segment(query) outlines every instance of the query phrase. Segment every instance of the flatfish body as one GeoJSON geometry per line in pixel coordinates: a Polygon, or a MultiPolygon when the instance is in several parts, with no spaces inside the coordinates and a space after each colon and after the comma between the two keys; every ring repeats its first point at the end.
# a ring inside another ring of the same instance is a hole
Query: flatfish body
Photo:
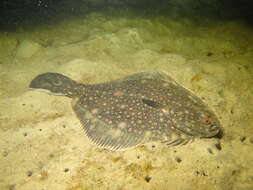
{"type": "Polygon", "coordinates": [[[75,98],[73,108],[83,127],[86,135],[92,142],[101,147],[115,151],[119,151],[135,147],[150,142],[159,141],[164,142],[169,145],[175,145],[185,143],[190,139],[204,137],[211,137],[217,134],[220,129],[220,124],[214,113],[197,97],[176,82],[166,74],[162,72],[142,72],[120,79],[104,83],[88,85],[78,84],[75,88],[75,92],[78,92],[78,98],[75,98]]]}

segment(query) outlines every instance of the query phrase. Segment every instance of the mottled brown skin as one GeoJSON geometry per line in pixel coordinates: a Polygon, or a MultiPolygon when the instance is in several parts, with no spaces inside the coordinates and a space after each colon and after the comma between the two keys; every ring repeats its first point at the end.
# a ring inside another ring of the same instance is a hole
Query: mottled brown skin
{"type": "Polygon", "coordinates": [[[215,115],[200,99],[184,88],[163,72],[142,72],[120,79],[104,83],[89,85],[80,84],[58,73],[45,73],[35,78],[30,84],[30,88],[35,89],[44,89],[56,95],[64,95],[74,99],[73,109],[81,122],[84,128],[85,133],[91,141],[100,146],[115,151],[123,150],[154,141],[159,141],[164,142],[169,145],[175,145],[185,143],[191,138],[210,137],[214,136],[220,131],[220,123],[215,115]]]}

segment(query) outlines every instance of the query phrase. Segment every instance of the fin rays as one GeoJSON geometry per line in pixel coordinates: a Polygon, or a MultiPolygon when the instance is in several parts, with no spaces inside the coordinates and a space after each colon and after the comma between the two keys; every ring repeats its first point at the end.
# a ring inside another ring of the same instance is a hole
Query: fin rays
{"type": "Polygon", "coordinates": [[[91,141],[98,146],[108,149],[116,151],[119,151],[133,147],[143,144],[144,138],[144,136],[133,133],[130,133],[125,130],[120,130],[116,127],[110,125],[106,125],[105,123],[100,120],[96,120],[88,119],[85,116],[85,110],[77,103],[74,107],[75,113],[76,113],[81,122],[85,134],[90,140],[91,141]],[[115,135],[114,133],[116,130],[117,134],[115,135]]]}

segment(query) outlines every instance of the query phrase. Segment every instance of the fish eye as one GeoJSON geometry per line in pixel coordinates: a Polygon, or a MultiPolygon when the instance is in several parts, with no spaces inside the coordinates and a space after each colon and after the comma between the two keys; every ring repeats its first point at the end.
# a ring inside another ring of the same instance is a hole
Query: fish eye
{"type": "Polygon", "coordinates": [[[205,119],[204,122],[206,124],[211,124],[211,121],[209,119],[205,119]]]}

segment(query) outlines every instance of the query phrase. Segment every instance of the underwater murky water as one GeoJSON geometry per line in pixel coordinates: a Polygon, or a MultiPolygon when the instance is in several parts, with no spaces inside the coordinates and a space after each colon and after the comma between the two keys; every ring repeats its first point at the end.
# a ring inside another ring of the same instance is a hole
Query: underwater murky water
{"type": "MultiPolygon", "coordinates": [[[[0,34],[0,137],[1,152],[0,159],[0,189],[16,190],[49,189],[59,190],[110,189],[164,189],[189,190],[193,189],[214,190],[234,189],[247,190],[253,189],[253,132],[253,33],[252,25],[237,19],[218,19],[202,14],[203,17],[190,16],[194,9],[184,9],[193,6],[190,0],[173,7],[174,13],[181,9],[190,11],[183,16],[172,14],[165,14],[166,10],[160,7],[152,7],[151,1],[145,1],[148,6],[147,11],[140,11],[140,4],[116,2],[109,10],[99,9],[106,4],[98,1],[85,6],[86,10],[79,8],[78,16],[67,11],[72,9],[60,9],[65,12],[57,21],[18,25],[11,31],[3,28],[0,34]],[[167,147],[158,143],[150,144],[121,152],[117,152],[101,149],[92,144],[83,133],[82,128],[71,107],[71,100],[64,97],[57,97],[29,90],[28,85],[33,78],[42,72],[56,72],[64,74],[81,83],[99,83],[148,70],[164,71],[180,84],[191,91],[205,102],[217,115],[223,127],[223,134],[218,138],[200,139],[182,146],[167,147]]],[[[215,10],[211,5],[210,14],[215,10]]]]}

